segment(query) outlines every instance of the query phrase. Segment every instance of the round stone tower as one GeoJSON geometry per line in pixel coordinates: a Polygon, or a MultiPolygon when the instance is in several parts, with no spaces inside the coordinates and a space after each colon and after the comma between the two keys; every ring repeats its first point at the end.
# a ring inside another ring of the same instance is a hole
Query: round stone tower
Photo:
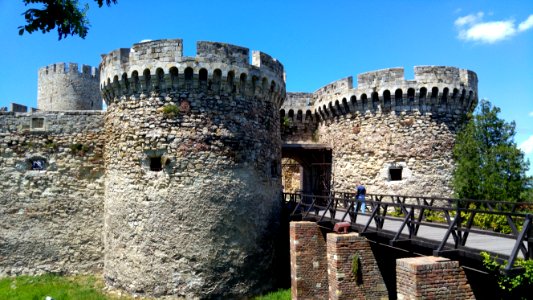
{"type": "Polygon", "coordinates": [[[283,66],[269,55],[254,51],[251,65],[248,49],[221,43],[197,42],[197,57],[183,57],[181,39],[152,41],[136,44],[130,49],[118,49],[102,57],[100,68],[101,90],[108,107],[105,124],[107,143],[104,156],[106,169],[104,242],[105,246],[105,260],[104,275],[108,284],[132,292],[158,296],[171,295],[193,298],[235,298],[255,293],[269,287],[272,281],[273,244],[278,228],[281,189],[280,160],[279,108],[285,96],[283,66]]]}
{"type": "Polygon", "coordinates": [[[457,133],[478,102],[477,90],[478,78],[473,71],[446,66],[416,66],[414,70],[414,80],[405,80],[403,68],[393,68],[369,72],[357,75],[357,83],[354,87],[352,76],[328,84],[313,93],[290,93],[280,112],[282,118],[288,118],[292,128],[283,127],[282,139],[284,143],[315,143],[327,146],[332,152],[332,189],[352,191],[358,181],[364,183],[369,193],[381,194],[438,196],[452,197],[452,176],[454,167],[453,150],[457,133]]]}
{"type": "Polygon", "coordinates": [[[98,70],[84,64],[80,73],[77,63],[69,63],[68,66],[64,63],[57,63],[39,69],[38,74],[38,94],[37,99],[38,105],[38,109],[46,111],[75,110],[102,110],[102,100],[99,88],[99,77],[98,70]]]}

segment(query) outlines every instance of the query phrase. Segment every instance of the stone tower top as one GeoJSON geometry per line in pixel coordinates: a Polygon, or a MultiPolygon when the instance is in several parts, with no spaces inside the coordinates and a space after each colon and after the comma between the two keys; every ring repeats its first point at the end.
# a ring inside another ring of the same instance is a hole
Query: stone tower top
{"type": "Polygon", "coordinates": [[[193,90],[204,91],[208,93],[235,93],[239,94],[272,93],[277,94],[276,98],[283,99],[285,91],[284,69],[281,63],[267,54],[257,51],[252,51],[252,62],[250,63],[249,49],[238,46],[222,43],[201,41],[197,43],[197,55],[193,57],[183,56],[183,44],[181,39],[165,39],[134,44],[131,49],[121,48],[102,56],[100,67],[100,84],[105,100],[109,105],[118,100],[123,96],[155,92],[163,93],[180,92],[193,90]]]}
{"type": "Polygon", "coordinates": [[[99,78],[98,69],[83,64],[80,71],[77,63],[56,63],[39,69],[38,74],[38,109],[48,111],[75,110],[102,110],[102,99],[98,88],[99,78]]]}
{"type": "Polygon", "coordinates": [[[325,85],[311,94],[291,93],[286,97],[291,101],[286,101],[282,108],[282,114],[286,111],[293,114],[299,111],[305,114],[307,110],[318,114],[322,120],[349,113],[354,113],[358,111],[362,113],[370,112],[409,111],[413,110],[434,112],[458,111],[465,113],[472,111],[477,103],[477,85],[478,81],[476,73],[469,70],[446,66],[415,66],[414,71],[414,80],[404,79],[404,68],[392,68],[362,73],[357,76],[357,85],[354,87],[353,77],[347,77],[325,85]]]}

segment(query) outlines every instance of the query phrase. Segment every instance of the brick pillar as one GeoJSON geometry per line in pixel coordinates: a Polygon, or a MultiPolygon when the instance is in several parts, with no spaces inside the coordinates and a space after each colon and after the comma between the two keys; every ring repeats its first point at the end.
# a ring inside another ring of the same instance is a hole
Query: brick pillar
{"type": "Polygon", "coordinates": [[[457,261],[450,261],[449,259],[440,257],[415,257],[396,260],[396,266],[397,296],[399,300],[424,299],[475,299],[474,295],[463,270],[457,261]]]}
{"type": "Polygon", "coordinates": [[[290,222],[290,249],[291,271],[291,291],[293,300],[321,299],[327,299],[328,291],[327,273],[326,248],[326,244],[322,234],[318,226],[313,222],[302,221],[300,222],[290,222]]]}
{"type": "Polygon", "coordinates": [[[374,256],[369,244],[367,240],[356,233],[343,234],[327,233],[327,242],[328,273],[329,281],[329,300],[346,299],[388,299],[388,292],[374,256]],[[355,256],[359,257],[357,277],[353,273],[353,265],[355,256]]]}

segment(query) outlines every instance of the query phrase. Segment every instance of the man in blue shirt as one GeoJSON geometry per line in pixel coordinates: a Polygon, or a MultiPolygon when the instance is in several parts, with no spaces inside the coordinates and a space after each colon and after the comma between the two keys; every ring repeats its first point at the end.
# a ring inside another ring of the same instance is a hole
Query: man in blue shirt
{"type": "Polygon", "coordinates": [[[366,189],[361,183],[357,184],[356,193],[356,200],[361,202],[361,212],[364,213],[366,212],[366,202],[365,204],[366,189]]]}

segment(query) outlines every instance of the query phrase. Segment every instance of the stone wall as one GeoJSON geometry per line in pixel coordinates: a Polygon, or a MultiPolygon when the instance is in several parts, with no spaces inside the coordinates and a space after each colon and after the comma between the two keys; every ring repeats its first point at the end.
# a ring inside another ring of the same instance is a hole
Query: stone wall
{"type": "Polygon", "coordinates": [[[318,141],[317,136],[318,120],[317,116],[312,113],[313,95],[312,93],[287,93],[287,97],[282,106],[280,112],[280,117],[281,123],[280,130],[282,139],[284,143],[313,143],[318,141]]]}
{"type": "Polygon", "coordinates": [[[104,137],[102,133],[103,123],[103,113],[99,112],[24,113],[0,112],[0,276],[26,274],[37,274],[45,272],[74,273],[100,271],[103,266],[102,220],[104,183],[103,154],[104,137]],[[31,170],[33,163],[42,164],[43,170],[31,170]]]}
{"type": "Polygon", "coordinates": [[[38,93],[37,97],[38,109],[45,111],[84,110],[102,110],[102,98],[99,91],[99,76],[98,69],[83,64],[80,71],[78,68],[78,64],[72,63],[67,64],[63,63],[57,63],[39,69],[38,76],[38,93]]]}
{"type": "Polygon", "coordinates": [[[112,59],[120,52],[124,55],[127,51],[115,51],[103,57],[101,73],[110,78],[139,71],[143,74],[138,83],[134,76],[109,83],[103,79],[102,84],[108,107],[105,124],[106,144],[105,158],[106,176],[104,226],[105,242],[105,262],[104,275],[109,285],[139,294],[215,298],[237,298],[259,293],[271,287],[274,278],[272,274],[273,244],[279,229],[281,178],[281,161],[278,111],[285,92],[279,69],[271,57],[259,56],[257,65],[247,65],[248,49],[220,43],[199,42],[197,58],[184,58],[179,55],[180,40],[164,40],[134,45],[120,66],[112,59]],[[162,68],[144,69],[148,60],[162,68]]]}
{"type": "Polygon", "coordinates": [[[397,283],[397,295],[399,300],[432,299],[475,299],[474,295],[464,272],[457,261],[450,261],[449,259],[440,257],[417,257],[411,258],[398,259],[396,267],[397,283]]]}

